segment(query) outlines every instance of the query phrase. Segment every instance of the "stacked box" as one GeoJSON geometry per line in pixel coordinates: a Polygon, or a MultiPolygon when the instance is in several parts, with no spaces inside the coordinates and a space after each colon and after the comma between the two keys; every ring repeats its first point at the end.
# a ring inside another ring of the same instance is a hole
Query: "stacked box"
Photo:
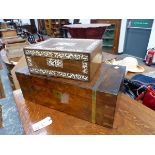
{"type": "Polygon", "coordinates": [[[25,99],[32,102],[34,104],[40,104],[79,118],[84,120],[104,126],[109,127],[113,127],[114,118],[115,112],[115,108],[118,101],[119,94],[124,77],[125,73],[125,67],[121,66],[117,66],[102,64],[102,45],[101,40],[89,39],[68,39],[52,38],[48,40],[35,45],[29,46],[24,48],[24,51],[27,62],[28,67],[20,69],[16,73],[17,77],[25,99]]]}

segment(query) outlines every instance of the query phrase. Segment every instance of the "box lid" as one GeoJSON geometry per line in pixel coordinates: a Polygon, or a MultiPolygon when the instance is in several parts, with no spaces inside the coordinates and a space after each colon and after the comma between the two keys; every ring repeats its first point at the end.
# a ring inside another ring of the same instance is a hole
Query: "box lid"
{"type": "Polygon", "coordinates": [[[25,49],[29,49],[44,50],[61,51],[72,52],[87,53],[91,53],[102,41],[98,39],[78,39],[62,38],[51,38],[49,39],[44,41],[40,43],[31,45],[24,48],[25,49]]]}

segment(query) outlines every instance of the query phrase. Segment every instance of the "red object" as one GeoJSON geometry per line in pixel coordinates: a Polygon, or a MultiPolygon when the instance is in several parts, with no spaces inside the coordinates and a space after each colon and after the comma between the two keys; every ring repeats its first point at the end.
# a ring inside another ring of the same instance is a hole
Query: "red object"
{"type": "Polygon", "coordinates": [[[145,94],[143,101],[143,104],[152,109],[155,110],[155,91],[151,88],[153,87],[149,86],[148,87],[145,94]]]}
{"type": "Polygon", "coordinates": [[[146,92],[142,92],[136,99],[136,100],[140,100],[144,97],[145,93],[146,92]]]}
{"type": "Polygon", "coordinates": [[[81,28],[76,28],[72,29],[71,27],[69,30],[70,35],[71,33],[72,38],[78,38],[93,39],[101,39],[105,30],[105,27],[101,28],[102,27],[98,28],[89,28],[85,29],[81,28]]]}
{"type": "Polygon", "coordinates": [[[38,40],[37,38],[37,42],[40,42],[45,40],[43,38],[39,38],[38,40]]]}
{"type": "Polygon", "coordinates": [[[153,48],[154,49],[149,49],[147,53],[146,60],[145,64],[146,63],[148,65],[152,65],[153,61],[153,57],[155,56],[155,49],[153,48]]]}
{"type": "Polygon", "coordinates": [[[75,24],[71,25],[64,25],[65,28],[68,28],[68,30],[72,38],[90,39],[101,39],[105,31],[106,27],[110,26],[110,24],[75,24]]]}

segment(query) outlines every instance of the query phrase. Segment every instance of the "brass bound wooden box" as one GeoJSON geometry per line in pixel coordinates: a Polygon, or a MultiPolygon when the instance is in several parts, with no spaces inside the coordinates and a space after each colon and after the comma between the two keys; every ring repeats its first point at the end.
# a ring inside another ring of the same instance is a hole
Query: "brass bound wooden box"
{"type": "Polygon", "coordinates": [[[38,44],[32,45],[24,48],[24,52],[26,57],[27,62],[30,73],[58,77],[84,81],[91,81],[96,72],[101,65],[102,59],[102,44],[101,40],[95,39],[80,39],[52,38],[38,44]]]}
{"type": "Polygon", "coordinates": [[[24,96],[25,100],[32,102],[32,104],[40,104],[48,107],[65,113],[93,123],[100,124],[98,125],[109,127],[113,127],[114,118],[115,112],[115,108],[119,99],[120,90],[124,79],[125,71],[125,66],[116,66],[105,64],[104,63],[96,73],[92,81],[90,82],[85,82],[66,79],[61,78],[49,77],[39,76],[41,75],[30,74],[28,68],[21,68],[16,71],[17,78],[24,96]]]}

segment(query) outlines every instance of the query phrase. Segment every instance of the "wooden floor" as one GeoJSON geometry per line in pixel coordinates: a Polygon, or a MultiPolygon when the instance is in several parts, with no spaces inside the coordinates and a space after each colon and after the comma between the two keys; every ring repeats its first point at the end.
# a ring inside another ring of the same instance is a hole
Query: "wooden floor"
{"type": "Polygon", "coordinates": [[[146,107],[140,103],[133,100],[127,96],[123,94],[121,94],[121,96],[117,105],[115,115],[114,125],[113,129],[106,128],[98,125],[94,124],[88,122],[74,117],[58,111],[42,106],[41,105],[32,103],[24,100],[21,90],[20,89],[15,91],[14,90],[14,95],[15,99],[19,112],[23,127],[24,127],[25,133],[26,134],[40,134],[51,135],[60,134],[58,135],[65,134],[69,135],[74,134],[82,134],[86,135],[99,134],[128,134],[126,135],[133,134],[155,134],[155,112],[152,110],[146,107]],[[32,129],[32,124],[37,122],[43,119],[48,116],[52,117],[53,122],[52,124],[36,132],[35,133],[32,129]]]}

